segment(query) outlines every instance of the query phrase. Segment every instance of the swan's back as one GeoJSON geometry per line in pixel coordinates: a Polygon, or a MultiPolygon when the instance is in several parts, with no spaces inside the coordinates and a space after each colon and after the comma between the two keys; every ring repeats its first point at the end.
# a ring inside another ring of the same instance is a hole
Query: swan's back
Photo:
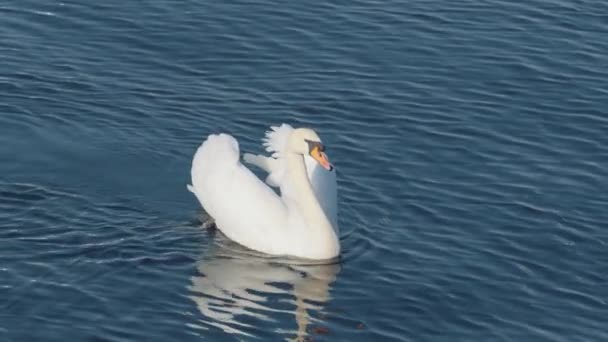
{"type": "Polygon", "coordinates": [[[231,136],[224,134],[210,136],[198,149],[194,157],[191,171],[192,185],[188,187],[196,196],[204,208],[215,220],[217,226],[229,238],[241,244],[267,253],[282,254],[284,246],[279,243],[281,231],[276,225],[286,225],[287,211],[279,196],[238,161],[240,156],[238,142],[231,136]],[[268,238],[268,233],[279,238],[274,240],[268,238]]]}

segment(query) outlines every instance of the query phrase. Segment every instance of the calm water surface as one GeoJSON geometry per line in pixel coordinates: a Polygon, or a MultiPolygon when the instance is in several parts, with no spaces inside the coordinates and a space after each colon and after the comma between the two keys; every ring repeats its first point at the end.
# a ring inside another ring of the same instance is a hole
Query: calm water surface
{"type": "Polygon", "coordinates": [[[0,341],[130,341],[273,340],[299,339],[342,341],[608,341],[608,174],[608,2],[575,0],[395,1],[274,2],[262,0],[225,2],[149,0],[141,1],[62,1],[21,0],[0,2],[0,341]],[[260,140],[269,125],[283,122],[317,128],[338,171],[342,262],[334,265],[299,265],[249,252],[204,227],[207,217],[187,189],[191,156],[204,137],[213,132],[229,132],[238,138],[244,151],[261,152],[260,140]]]}

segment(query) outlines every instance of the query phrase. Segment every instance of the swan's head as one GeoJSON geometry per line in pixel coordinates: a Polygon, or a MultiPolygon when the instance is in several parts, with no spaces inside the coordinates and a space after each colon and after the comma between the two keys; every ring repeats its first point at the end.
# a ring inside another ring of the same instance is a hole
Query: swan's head
{"type": "Polygon", "coordinates": [[[288,143],[288,147],[291,152],[304,155],[308,155],[318,162],[322,167],[329,171],[333,170],[333,166],[329,161],[327,156],[325,153],[325,148],[316,132],[311,129],[305,128],[297,128],[291,134],[288,143]]]}

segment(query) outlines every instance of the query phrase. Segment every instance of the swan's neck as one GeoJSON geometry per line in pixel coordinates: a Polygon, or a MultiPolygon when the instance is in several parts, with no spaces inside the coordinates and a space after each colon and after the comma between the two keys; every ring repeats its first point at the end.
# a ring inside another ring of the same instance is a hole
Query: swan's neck
{"type": "Polygon", "coordinates": [[[338,240],[335,231],[320,204],[315,194],[307,174],[306,168],[303,156],[299,154],[289,153],[287,159],[288,171],[291,177],[293,190],[293,195],[294,201],[300,214],[305,221],[308,229],[317,236],[317,243],[323,244],[324,242],[328,244],[327,248],[332,248],[336,249],[336,256],[339,251],[338,240]]]}

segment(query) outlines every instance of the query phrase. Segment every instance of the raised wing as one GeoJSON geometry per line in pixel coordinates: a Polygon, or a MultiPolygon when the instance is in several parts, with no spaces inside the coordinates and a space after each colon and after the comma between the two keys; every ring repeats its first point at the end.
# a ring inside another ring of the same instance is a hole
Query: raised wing
{"type": "Polygon", "coordinates": [[[237,142],[231,135],[222,134],[218,135],[210,135],[206,141],[199,147],[194,157],[191,173],[192,185],[187,188],[194,193],[204,208],[215,221],[218,228],[231,239],[245,246],[254,246],[268,253],[276,252],[280,254],[280,246],[271,246],[271,241],[265,238],[267,229],[271,229],[276,236],[277,225],[281,222],[286,222],[287,210],[280,197],[239,161],[239,147],[237,142]]]}

